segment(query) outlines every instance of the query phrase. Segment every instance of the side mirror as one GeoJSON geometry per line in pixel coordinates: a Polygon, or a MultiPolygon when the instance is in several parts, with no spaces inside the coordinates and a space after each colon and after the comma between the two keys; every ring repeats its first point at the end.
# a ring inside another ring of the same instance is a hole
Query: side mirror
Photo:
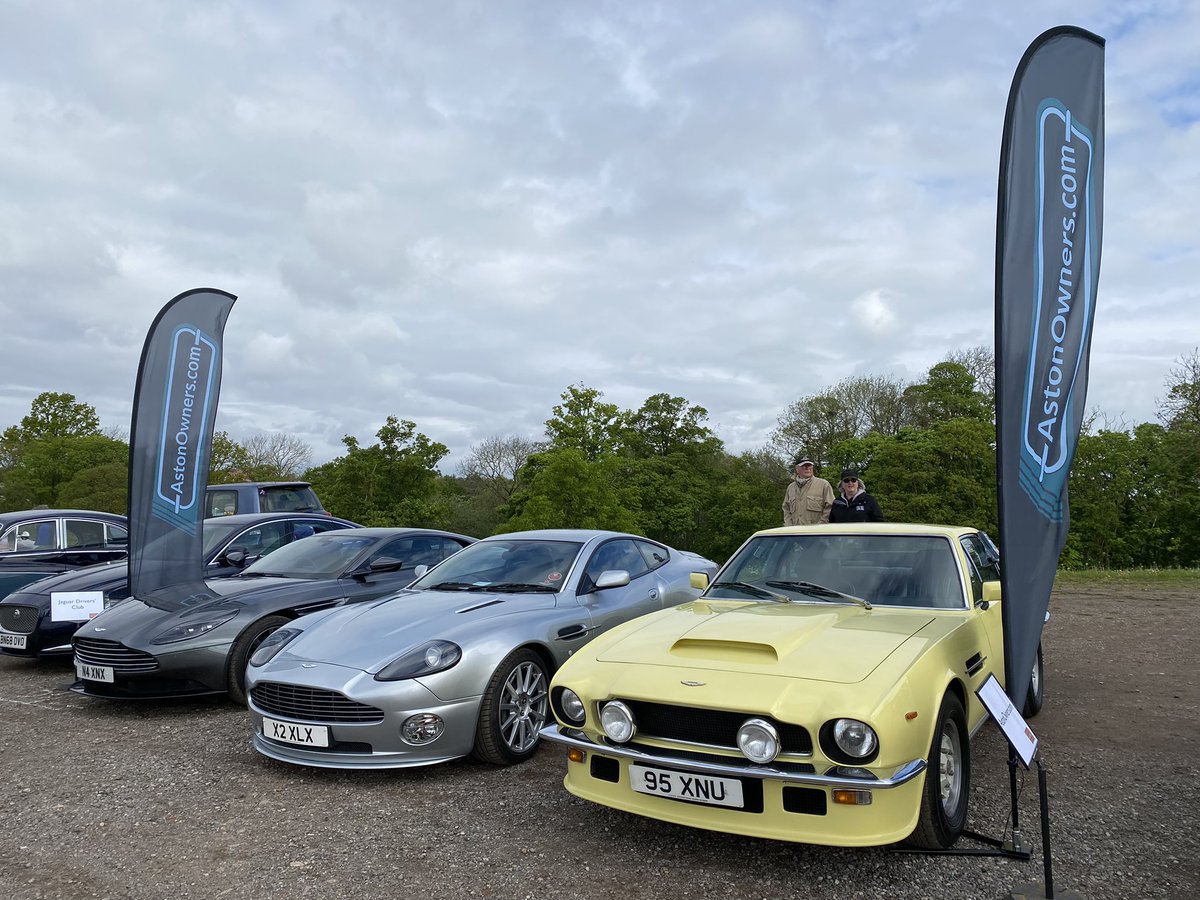
{"type": "Polygon", "coordinates": [[[429,570],[430,566],[422,564],[415,567],[414,572],[414,580],[423,577],[429,570]]]}
{"type": "Polygon", "coordinates": [[[248,554],[245,548],[236,546],[228,549],[223,555],[221,559],[223,563],[237,567],[243,567],[246,562],[248,554]]]}
{"type": "Polygon", "coordinates": [[[627,570],[604,570],[596,580],[595,587],[598,590],[628,585],[630,582],[630,576],[627,570]]]}
{"type": "Polygon", "coordinates": [[[709,586],[709,577],[707,573],[701,572],[692,572],[690,575],[690,587],[703,591],[709,586]]]}
{"type": "Polygon", "coordinates": [[[983,582],[982,589],[982,600],[980,605],[986,610],[991,603],[1000,602],[1001,598],[1001,582],[997,581],[983,582]]]}

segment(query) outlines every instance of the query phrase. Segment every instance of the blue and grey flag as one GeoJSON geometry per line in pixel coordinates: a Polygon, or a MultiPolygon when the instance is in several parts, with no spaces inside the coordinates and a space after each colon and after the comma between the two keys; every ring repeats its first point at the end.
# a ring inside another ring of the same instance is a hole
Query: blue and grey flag
{"type": "Polygon", "coordinates": [[[1059,558],[1069,527],[1067,481],[1085,410],[1090,345],[1101,256],[1104,122],[1104,39],[1078,28],[1065,26],[1046,31],[1032,43],[1019,63],[1010,92],[1001,151],[997,235],[996,325],[996,403],[1000,533],[1002,554],[1004,651],[1007,694],[1020,707],[1028,689],[1059,558]]]}
{"type": "Polygon", "coordinates": [[[136,381],[130,441],[129,488],[130,551],[128,559],[131,594],[151,602],[158,598],[178,603],[191,595],[208,593],[203,577],[202,525],[213,432],[222,372],[222,345],[224,326],[236,297],[218,290],[198,289],[179,294],[162,308],[147,334],[136,381]]]}

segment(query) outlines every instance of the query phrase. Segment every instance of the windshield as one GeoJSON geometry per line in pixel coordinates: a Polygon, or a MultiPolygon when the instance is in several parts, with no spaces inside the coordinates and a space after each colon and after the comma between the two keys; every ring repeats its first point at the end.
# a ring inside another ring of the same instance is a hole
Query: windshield
{"type": "Polygon", "coordinates": [[[347,530],[320,534],[285,545],[246,568],[239,577],[258,575],[275,575],[309,579],[336,578],[349,568],[352,562],[370,548],[379,544],[381,538],[369,536],[357,536],[347,530]]]}
{"type": "Polygon", "coordinates": [[[761,536],[753,539],[729,562],[706,592],[707,597],[747,600],[778,600],[781,595],[792,601],[825,602],[846,602],[842,594],[880,605],[938,608],[964,608],[965,603],[959,570],[949,540],[939,536],[804,534],[761,536]]]}
{"type": "Polygon", "coordinates": [[[410,587],[417,589],[457,590],[519,590],[556,592],[562,587],[583,545],[579,542],[543,540],[501,539],[481,541],[458,552],[410,587]]]}

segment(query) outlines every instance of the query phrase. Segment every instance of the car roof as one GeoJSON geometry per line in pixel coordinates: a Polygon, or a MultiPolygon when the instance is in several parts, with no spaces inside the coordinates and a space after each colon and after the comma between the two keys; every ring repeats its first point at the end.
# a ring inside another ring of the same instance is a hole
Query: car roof
{"type": "Polygon", "coordinates": [[[121,514],[92,510],[70,509],[33,509],[28,510],[0,513],[0,523],[6,523],[26,519],[37,519],[67,517],[98,518],[124,522],[127,517],[121,514]]]}
{"type": "Polygon", "coordinates": [[[323,521],[332,521],[349,524],[356,527],[356,523],[317,511],[290,511],[247,513],[209,517],[204,520],[205,523],[240,525],[251,525],[257,523],[291,519],[307,519],[323,521]]]}
{"type": "Polygon", "coordinates": [[[227,488],[251,486],[258,488],[286,486],[311,486],[310,482],[295,480],[297,481],[248,481],[232,483],[216,484],[207,485],[208,490],[219,488],[227,488]]]}
{"type": "Polygon", "coordinates": [[[899,523],[848,523],[846,524],[829,524],[777,527],[756,532],[754,536],[765,535],[810,534],[835,535],[853,535],[860,536],[878,534],[894,535],[939,536],[955,539],[963,535],[975,533],[979,530],[973,527],[899,523]]]}
{"type": "Polygon", "coordinates": [[[425,534],[459,538],[473,542],[477,539],[468,536],[431,528],[405,527],[360,527],[358,528],[325,532],[314,537],[318,538],[339,536],[368,537],[378,537],[383,538],[401,536],[408,534],[425,534]]]}
{"type": "Polygon", "coordinates": [[[644,540],[649,540],[654,543],[661,543],[650,539],[623,532],[589,529],[541,529],[493,535],[482,540],[489,541],[512,539],[528,539],[581,541],[585,542],[594,538],[620,537],[644,540]]]}

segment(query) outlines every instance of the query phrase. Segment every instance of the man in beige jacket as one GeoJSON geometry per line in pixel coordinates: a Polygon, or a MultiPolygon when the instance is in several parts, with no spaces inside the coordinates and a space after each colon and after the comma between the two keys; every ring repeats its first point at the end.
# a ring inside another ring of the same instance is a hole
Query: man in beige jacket
{"type": "Polygon", "coordinates": [[[806,455],[799,455],[794,459],[795,473],[793,480],[789,483],[782,506],[784,525],[827,524],[830,519],[830,513],[834,500],[834,492],[829,482],[814,475],[814,461],[806,455]]]}

